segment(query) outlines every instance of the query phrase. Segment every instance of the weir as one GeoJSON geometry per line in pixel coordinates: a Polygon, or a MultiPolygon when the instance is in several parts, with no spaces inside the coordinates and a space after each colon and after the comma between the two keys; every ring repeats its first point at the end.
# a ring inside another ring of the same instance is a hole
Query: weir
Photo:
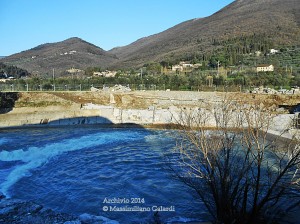
{"type": "Polygon", "coordinates": [[[46,108],[42,111],[37,112],[25,113],[18,109],[11,113],[0,115],[0,127],[5,128],[5,127],[28,126],[42,126],[73,125],[96,124],[109,124],[107,123],[122,124],[131,123],[148,125],[151,124],[168,124],[174,122],[173,115],[176,111],[178,113],[181,109],[174,107],[167,109],[157,109],[153,106],[145,110],[141,109],[122,109],[114,107],[108,107],[97,105],[91,108],[91,104],[90,107],[82,107],[81,109],[67,110],[63,110],[51,111],[53,107],[48,110],[46,108]],[[95,107],[99,107],[96,110],[95,107]]]}

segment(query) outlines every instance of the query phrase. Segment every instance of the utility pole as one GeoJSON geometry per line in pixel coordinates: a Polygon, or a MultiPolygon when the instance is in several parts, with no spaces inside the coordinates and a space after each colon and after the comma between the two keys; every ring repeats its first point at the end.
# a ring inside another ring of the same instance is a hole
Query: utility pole
{"type": "Polygon", "coordinates": [[[55,69],[53,67],[53,75],[52,73],[53,77],[53,91],[55,91],[55,69]]]}
{"type": "Polygon", "coordinates": [[[143,68],[141,68],[141,85],[143,85],[143,68]]]}
{"type": "Polygon", "coordinates": [[[217,78],[219,75],[219,69],[220,61],[217,61],[217,78]]]}

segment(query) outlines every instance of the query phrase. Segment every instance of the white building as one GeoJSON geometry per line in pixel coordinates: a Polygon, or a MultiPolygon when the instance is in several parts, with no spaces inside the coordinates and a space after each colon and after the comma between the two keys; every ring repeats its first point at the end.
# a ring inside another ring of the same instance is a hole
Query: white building
{"type": "Polygon", "coordinates": [[[172,66],[172,71],[183,71],[183,66],[179,65],[176,65],[172,66]]]}
{"type": "Polygon", "coordinates": [[[256,67],[256,71],[259,72],[270,72],[274,71],[274,66],[269,64],[261,64],[263,65],[259,65],[256,67]]]}
{"type": "Polygon", "coordinates": [[[190,70],[196,68],[198,68],[202,66],[202,64],[191,64],[183,61],[179,63],[180,64],[174,65],[172,67],[172,71],[179,71],[190,70]]]}
{"type": "Polygon", "coordinates": [[[274,49],[270,49],[270,54],[275,54],[279,52],[279,50],[274,49]]]}
{"type": "Polygon", "coordinates": [[[112,71],[106,70],[107,71],[97,72],[93,72],[94,77],[95,76],[110,77],[115,77],[115,76],[117,72],[116,71],[112,71]]]}
{"type": "Polygon", "coordinates": [[[82,70],[74,68],[70,68],[72,69],[68,69],[67,72],[72,74],[75,73],[79,73],[84,71],[82,70]]]}
{"type": "Polygon", "coordinates": [[[263,53],[260,51],[255,51],[255,55],[258,57],[263,53]]]}

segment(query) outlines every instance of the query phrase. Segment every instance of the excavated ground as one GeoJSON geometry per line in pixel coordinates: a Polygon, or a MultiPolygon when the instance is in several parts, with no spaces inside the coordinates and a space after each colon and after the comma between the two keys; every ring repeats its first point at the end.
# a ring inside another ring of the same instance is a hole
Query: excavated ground
{"type": "Polygon", "coordinates": [[[102,105],[111,105],[112,99],[113,97],[114,106],[126,109],[145,109],[150,106],[155,105],[161,108],[165,108],[171,105],[178,105],[183,106],[194,105],[198,102],[209,102],[221,100],[226,94],[228,98],[247,103],[247,104],[262,103],[268,106],[284,106],[289,107],[300,103],[300,95],[266,95],[239,93],[199,92],[183,92],[175,91],[169,92],[140,91],[136,92],[117,93],[113,92],[38,92],[25,92],[19,93],[19,99],[16,101],[15,108],[24,107],[35,107],[58,106],[65,106],[67,107],[76,104],[83,104],[90,103],[102,105]]]}

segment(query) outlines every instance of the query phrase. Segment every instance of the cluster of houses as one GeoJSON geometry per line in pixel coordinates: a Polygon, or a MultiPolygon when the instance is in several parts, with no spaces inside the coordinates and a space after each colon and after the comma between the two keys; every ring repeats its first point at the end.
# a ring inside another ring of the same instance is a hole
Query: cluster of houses
{"type": "Polygon", "coordinates": [[[84,71],[79,69],[73,68],[69,69],[66,71],[71,74],[84,72],[84,71]]]}
{"type": "MultiPolygon", "coordinates": [[[[170,71],[175,72],[173,71],[177,72],[192,71],[190,70],[196,69],[202,66],[202,64],[201,63],[195,64],[191,64],[187,62],[183,61],[176,65],[173,65],[170,71]]],[[[261,65],[257,65],[255,69],[257,73],[258,72],[273,72],[274,70],[274,65],[270,64],[259,64],[261,65]]],[[[269,54],[273,55],[279,52],[279,50],[274,49],[270,49],[269,54]]],[[[262,53],[261,51],[257,51],[255,52],[256,56],[260,56],[262,53]]]]}
{"type": "MultiPolygon", "coordinates": [[[[274,65],[270,64],[259,64],[261,65],[257,65],[256,68],[256,72],[273,72],[274,70],[274,65]]],[[[275,49],[270,49],[269,54],[274,55],[272,54],[276,54],[280,51],[275,49]]],[[[259,56],[263,53],[261,51],[257,51],[254,53],[258,56],[259,56]]]]}
{"type": "MultiPolygon", "coordinates": [[[[171,71],[180,72],[189,71],[193,69],[196,69],[202,66],[202,64],[192,64],[185,62],[180,62],[179,64],[175,65],[173,65],[171,71]]],[[[256,69],[256,72],[273,72],[274,70],[274,65],[270,64],[259,64],[261,65],[257,65],[255,69],[256,69]]],[[[223,68],[218,68],[221,69],[223,68]]],[[[273,48],[272,50],[274,50],[273,48]]]]}
{"type": "Polygon", "coordinates": [[[115,77],[115,76],[117,72],[116,71],[112,71],[107,70],[100,72],[93,72],[93,76],[108,77],[115,77]]]}
{"type": "MultiPolygon", "coordinates": [[[[60,53],[59,55],[63,56],[66,55],[73,55],[77,53],[77,51],[73,50],[72,50],[68,52],[60,53]]],[[[34,59],[38,57],[38,55],[35,55],[31,56],[31,59],[34,59]]]]}
{"type": "Polygon", "coordinates": [[[174,71],[178,71],[180,72],[189,70],[196,69],[202,66],[203,65],[199,63],[197,64],[191,64],[183,61],[178,64],[176,65],[173,65],[171,70],[174,71]]]}
{"type": "MultiPolygon", "coordinates": [[[[279,53],[279,50],[274,49],[270,49],[269,53],[266,55],[275,55],[273,54],[279,53]]],[[[260,55],[264,52],[259,51],[255,51],[255,55],[258,56],[262,56],[260,55]]],[[[251,52],[250,55],[252,54],[251,52]]]]}
{"type": "MultiPolygon", "coordinates": [[[[93,76],[100,77],[115,77],[115,76],[117,72],[116,71],[112,71],[106,70],[105,71],[93,72],[93,76]]],[[[84,70],[73,68],[66,70],[67,72],[71,74],[75,74],[84,73],[84,70]]]]}
{"type": "Polygon", "coordinates": [[[73,50],[72,51],[61,53],[60,54],[61,56],[66,55],[72,55],[77,53],[77,51],[73,50]]]}
{"type": "MultiPolygon", "coordinates": [[[[274,70],[274,65],[270,64],[260,64],[262,65],[257,65],[256,68],[256,72],[273,72],[274,70]]],[[[275,49],[270,49],[269,55],[270,54],[276,54],[280,51],[275,49]]],[[[261,54],[261,52],[259,51],[255,53],[258,54],[258,53],[261,54]]]]}

